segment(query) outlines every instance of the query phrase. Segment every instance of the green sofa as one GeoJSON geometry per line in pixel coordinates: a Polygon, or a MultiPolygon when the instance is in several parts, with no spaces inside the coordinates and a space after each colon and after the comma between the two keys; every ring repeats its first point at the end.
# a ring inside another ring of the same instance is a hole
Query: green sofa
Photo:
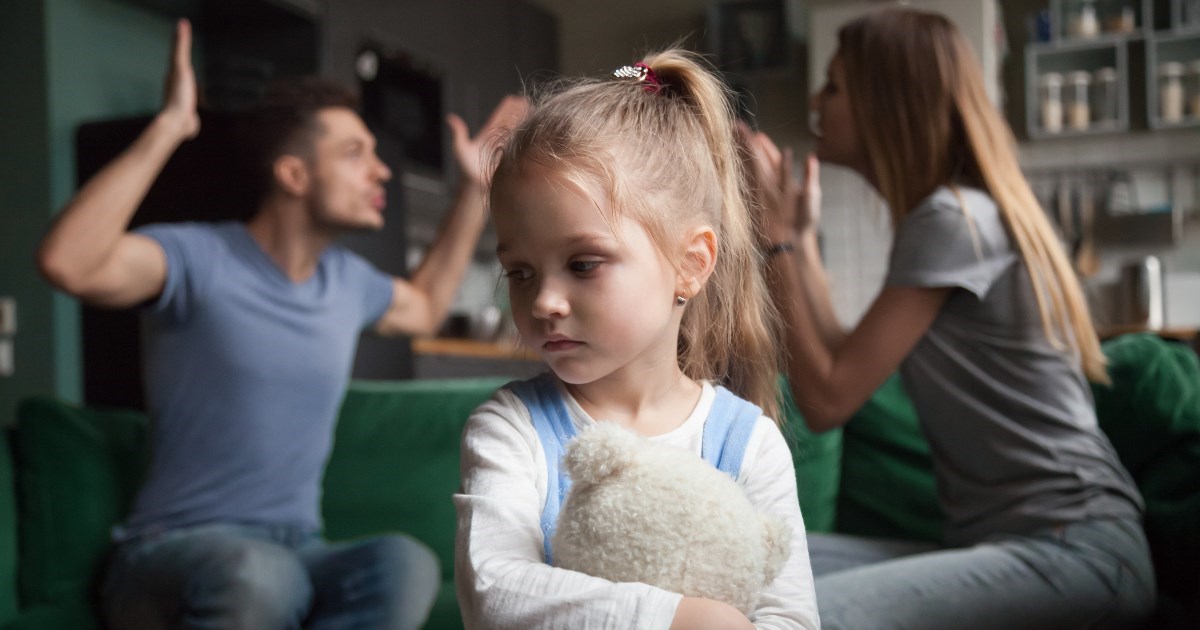
{"type": "MultiPolygon", "coordinates": [[[[0,629],[83,630],[96,627],[93,589],[108,546],[108,530],[127,510],[145,462],[146,418],[135,412],[75,407],[49,397],[24,400],[0,450],[0,629]]],[[[452,579],[455,515],[450,496],[458,486],[459,433],[469,412],[507,379],[493,378],[438,381],[354,382],[345,397],[326,477],[323,507],[327,537],[338,540],[402,530],[430,544],[441,560],[445,581],[427,628],[461,628],[452,579]]],[[[1200,367],[1192,351],[1145,334],[1121,338],[1105,345],[1115,381],[1112,387],[1095,387],[1099,417],[1148,500],[1147,527],[1155,553],[1163,604],[1159,627],[1198,627],[1200,594],[1200,367]]],[[[936,503],[927,447],[897,377],[889,380],[843,430],[813,436],[787,396],[787,434],[793,447],[803,512],[809,529],[928,540],[937,538],[943,519],[936,503]]]]}

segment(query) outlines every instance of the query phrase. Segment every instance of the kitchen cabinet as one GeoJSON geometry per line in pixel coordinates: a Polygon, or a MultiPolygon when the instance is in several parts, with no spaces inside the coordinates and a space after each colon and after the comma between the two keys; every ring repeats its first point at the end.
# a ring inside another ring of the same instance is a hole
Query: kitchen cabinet
{"type": "Polygon", "coordinates": [[[1025,52],[1025,107],[1026,129],[1030,139],[1126,132],[1131,129],[1163,130],[1200,127],[1200,3],[1192,0],[1050,0],[1046,11],[1048,40],[1027,44],[1025,52]],[[1108,76],[1107,88],[1099,88],[1101,76],[1108,76]],[[1086,94],[1083,100],[1072,98],[1076,91],[1086,94]]]}

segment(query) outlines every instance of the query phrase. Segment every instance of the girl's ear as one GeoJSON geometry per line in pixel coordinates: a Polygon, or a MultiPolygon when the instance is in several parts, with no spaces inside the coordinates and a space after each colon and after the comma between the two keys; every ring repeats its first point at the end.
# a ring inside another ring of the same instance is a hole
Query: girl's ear
{"type": "Polygon", "coordinates": [[[301,158],[297,156],[284,154],[275,160],[272,170],[276,181],[280,188],[291,196],[303,197],[308,194],[311,186],[311,179],[307,163],[301,158]]]}
{"type": "Polygon", "coordinates": [[[684,248],[679,272],[677,294],[689,299],[698,294],[714,271],[718,253],[715,231],[709,226],[705,225],[690,230],[684,242],[684,248]]]}

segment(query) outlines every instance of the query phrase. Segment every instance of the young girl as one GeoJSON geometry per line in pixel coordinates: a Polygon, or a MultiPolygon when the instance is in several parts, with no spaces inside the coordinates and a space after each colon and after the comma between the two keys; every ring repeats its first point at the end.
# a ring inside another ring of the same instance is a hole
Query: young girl
{"type": "Polygon", "coordinates": [[[810,159],[804,189],[790,181],[791,165],[765,136],[756,136],[756,172],[767,213],[765,231],[775,239],[768,277],[785,323],[789,381],[811,427],[818,431],[842,425],[898,367],[931,448],[940,501],[946,515],[945,547],[826,537],[810,538],[822,624],[826,628],[1016,628],[1139,627],[1154,609],[1154,578],[1140,521],[1141,497],[1098,426],[1085,376],[1106,381],[1105,362],[1079,286],[1046,217],[1020,171],[1010,130],[986,95],[980,70],[964,37],[942,15],[899,9],[874,12],[843,27],[825,86],[811,103],[819,119],[818,157],[860,173],[889,204],[895,231],[886,285],[854,331],[843,333],[834,317],[815,238],[818,215],[816,159],[810,159]]]}
{"type": "Polygon", "coordinates": [[[817,628],[816,608],[791,456],[780,431],[768,417],[776,413],[776,354],[771,334],[773,325],[749,213],[727,91],[718,79],[687,53],[667,50],[601,80],[580,83],[543,98],[503,151],[493,182],[490,205],[498,239],[497,253],[508,279],[513,318],[525,344],[539,352],[554,373],[503,388],[471,416],[462,441],[463,487],[455,499],[459,516],[455,578],[467,627],[510,628],[734,628],[817,628]],[[597,422],[615,422],[653,440],[712,457],[704,442],[741,439],[746,449],[737,479],[757,509],[783,519],[793,530],[788,565],[763,594],[750,619],[725,603],[683,596],[641,583],[617,583],[551,566],[551,545],[556,513],[570,481],[561,475],[558,458],[572,435],[597,422]],[[707,429],[714,403],[742,408],[729,436],[707,429]],[[754,402],[766,415],[720,385],[754,402]]]}

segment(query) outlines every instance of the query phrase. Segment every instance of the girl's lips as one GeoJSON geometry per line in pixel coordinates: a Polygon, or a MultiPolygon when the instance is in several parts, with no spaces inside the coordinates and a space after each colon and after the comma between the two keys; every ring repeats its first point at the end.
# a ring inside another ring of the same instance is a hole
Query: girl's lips
{"type": "Polygon", "coordinates": [[[549,352],[559,352],[573,349],[580,346],[584,345],[583,342],[567,339],[561,339],[546,341],[541,348],[549,352]]]}

